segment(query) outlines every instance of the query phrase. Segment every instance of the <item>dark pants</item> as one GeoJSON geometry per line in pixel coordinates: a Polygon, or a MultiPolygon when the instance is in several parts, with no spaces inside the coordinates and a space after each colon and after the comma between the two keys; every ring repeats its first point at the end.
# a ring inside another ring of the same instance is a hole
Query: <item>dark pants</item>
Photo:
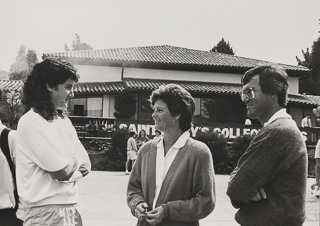
{"type": "Polygon", "coordinates": [[[3,226],[21,226],[23,225],[23,221],[22,221],[16,217],[16,211],[13,209],[1,209],[0,212],[0,225],[3,226]]]}

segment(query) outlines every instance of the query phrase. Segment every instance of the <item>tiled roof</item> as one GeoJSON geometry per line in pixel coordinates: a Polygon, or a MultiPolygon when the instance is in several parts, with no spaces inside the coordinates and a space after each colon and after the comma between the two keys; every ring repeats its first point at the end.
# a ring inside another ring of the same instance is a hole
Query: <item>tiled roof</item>
{"type": "MultiPolygon", "coordinates": [[[[214,83],[208,83],[189,81],[178,81],[166,80],[146,79],[124,78],[125,79],[121,82],[91,83],[81,83],[76,84],[75,93],[108,93],[126,91],[131,91],[142,90],[151,91],[157,88],[161,85],[165,85],[170,83],[174,83],[180,85],[188,91],[193,94],[226,94],[237,95],[240,89],[240,84],[214,83]]],[[[308,105],[315,106],[320,105],[320,97],[316,96],[306,95],[297,95],[289,94],[288,99],[289,103],[308,105]]]]}
{"type": "Polygon", "coordinates": [[[308,97],[304,95],[294,95],[290,94],[289,93],[288,98],[289,103],[295,103],[300,104],[313,105],[315,106],[320,104],[320,102],[318,102],[316,98],[313,97],[315,96],[310,96],[308,97]]]}
{"type": "MultiPolygon", "coordinates": [[[[205,66],[220,68],[236,68],[249,69],[261,64],[271,63],[271,62],[253,59],[226,54],[221,53],[190,49],[166,45],[159,46],[136,47],[126,48],[120,48],[96,50],[85,50],[43,54],[43,59],[50,57],[69,59],[83,59],[83,63],[86,60],[99,60],[113,62],[126,62],[149,63],[173,65],[205,66]]],[[[283,64],[277,64],[289,71],[304,72],[311,72],[308,68],[301,66],[295,66],[283,64]]]]}
{"type": "Polygon", "coordinates": [[[205,93],[226,94],[236,94],[238,93],[240,88],[240,84],[217,83],[204,82],[186,81],[161,80],[151,79],[140,79],[128,78],[124,78],[124,82],[127,89],[128,90],[153,90],[157,88],[161,85],[165,85],[171,83],[177,84],[181,86],[191,93],[205,93]]]}
{"type": "Polygon", "coordinates": [[[80,82],[75,85],[74,93],[105,93],[120,92],[125,90],[125,87],[123,82],[90,82],[82,83],[80,82]]]}
{"type": "MultiPolygon", "coordinates": [[[[164,80],[146,79],[124,78],[124,80],[120,82],[99,82],[91,83],[83,82],[76,83],[74,91],[76,94],[85,93],[99,93],[104,94],[121,92],[128,91],[142,90],[151,91],[157,88],[161,85],[165,85],[170,83],[174,83],[180,85],[191,93],[194,94],[228,94],[235,95],[239,92],[240,84],[214,83],[208,83],[189,81],[180,81],[164,80]]],[[[297,95],[289,94],[288,97],[289,103],[293,103],[307,105],[315,106],[320,105],[320,96],[304,95],[297,95]]],[[[23,87],[23,81],[19,80],[0,80],[0,89],[5,91],[10,90],[15,90],[23,87]]]]}
{"type": "Polygon", "coordinates": [[[5,91],[10,90],[16,90],[23,87],[23,81],[19,80],[0,80],[0,89],[5,91]]]}

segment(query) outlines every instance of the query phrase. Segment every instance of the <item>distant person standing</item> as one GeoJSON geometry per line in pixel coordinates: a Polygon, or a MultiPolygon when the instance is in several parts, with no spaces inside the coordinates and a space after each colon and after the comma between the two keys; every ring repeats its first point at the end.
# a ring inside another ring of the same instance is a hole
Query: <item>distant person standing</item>
{"type": "Polygon", "coordinates": [[[143,128],[139,133],[139,135],[136,140],[137,144],[137,149],[139,150],[142,145],[149,141],[149,139],[146,134],[146,132],[143,128]]]}
{"type": "Polygon", "coordinates": [[[127,141],[127,160],[125,166],[125,174],[128,175],[129,175],[129,165],[131,161],[132,163],[132,168],[133,168],[135,161],[137,157],[137,153],[138,151],[136,141],[134,138],[134,137],[136,133],[132,131],[129,133],[129,137],[127,141]]]}
{"type": "Polygon", "coordinates": [[[301,127],[306,128],[311,128],[312,124],[311,123],[311,115],[309,114],[307,114],[305,118],[303,118],[301,123],[301,127]]]}
{"type": "Polygon", "coordinates": [[[252,124],[251,120],[247,117],[246,116],[245,125],[251,125],[252,124]]]}
{"type": "Polygon", "coordinates": [[[78,200],[78,181],[89,173],[91,166],[90,160],[87,152],[78,138],[77,133],[70,120],[67,116],[67,106],[69,99],[73,97],[74,84],[78,81],[78,76],[74,67],[70,64],[64,61],[55,59],[46,59],[34,66],[24,85],[22,102],[27,112],[21,117],[18,124],[16,144],[16,159],[17,183],[19,198],[19,207],[17,216],[24,221],[24,226],[37,225],[54,225],[58,226],[77,225],[82,225],[82,219],[79,211],[78,200]]]}

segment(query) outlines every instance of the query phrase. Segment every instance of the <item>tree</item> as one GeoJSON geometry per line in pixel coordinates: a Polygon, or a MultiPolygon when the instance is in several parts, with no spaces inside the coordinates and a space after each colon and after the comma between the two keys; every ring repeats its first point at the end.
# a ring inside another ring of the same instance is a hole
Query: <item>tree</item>
{"type": "Polygon", "coordinates": [[[70,51],[69,48],[66,43],[65,43],[64,47],[65,51],[70,51]]]}
{"type": "Polygon", "coordinates": [[[309,49],[308,47],[305,53],[302,49],[302,53],[304,57],[304,61],[300,60],[296,55],[296,60],[298,61],[298,65],[303,66],[309,68],[311,68],[311,62],[312,56],[310,52],[309,53],[309,49]]]}
{"type": "Polygon", "coordinates": [[[5,91],[1,92],[0,113],[1,118],[4,119],[8,119],[8,120],[12,129],[16,129],[18,121],[22,115],[23,112],[21,102],[21,97],[22,89],[21,87],[17,89],[10,89],[5,91]]]}
{"type": "Polygon", "coordinates": [[[312,78],[315,83],[313,83],[315,87],[314,91],[315,95],[320,95],[320,87],[319,89],[320,81],[320,35],[317,40],[313,43],[312,50],[311,69],[312,67],[312,78]]]}
{"type": "Polygon", "coordinates": [[[31,50],[29,49],[26,55],[26,57],[28,65],[28,72],[31,72],[35,64],[39,62],[38,61],[37,55],[35,51],[36,50],[31,50]]]}
{"type": "Polygon", "coordinates": [[[136,100],[133,95],[125,94],[127,95],[115,96],[115,102],[114,107],[116,112],[114,112],[114,116],[117,118],[129,119],[135,115],[136,111],[136,100]]]}
{"type": "Polygon", "coordinates": [[[19,50],[15,63],[12,64],[10,69],[9,78],[11,80],[25,80],[27,76],[31,71],[33,67],[38,61],[37,55],[35,51],[29,49],[27,53],[26,52],[26,46],[22,45],[19,50]]]}
{"type": "Polygon", "coordinates": [[[320,83],[320,36],[317,41],[314,41],[311,52],[310,54],[309,49],[308,47],[306,52],[305,53],[302,49],[302,52],[304,59],[303,61],[301,60],[296,56],[297,62],[298,60],[298,65],[304,66],[310,69],[311,71],[310,76],[306,78],[301,78],[299,84],[299,93],[304,93],[314,95],[320,95],[320,91],[319,87],[320,83]]]}
{"type": "Polygon", "coordinates": [[[235,53],[229,43],[224,40],[224,38],[222,38],[218,43],[218,44],[211,49],[210,52],[216,52],[228,54],[234,55],[235,53]]]}
{"type": "Polygon", "coordinates": [[[15,63],[12,64],[10,70],[15,71],[20,71],[28,69],[28,63],[26,57],[26,47],[23,45],[22,45],[19,50],[16,59],[15,63]]]}
{"type": "MultiPolygon", "coordinates": [[[[82,43],[80,39],[80,37],[77,33],[74,42],[73,40],[72,47],[72,51],[83,50],[89,50],[94,49],[91,46],[86,43],[82,43]]],[[[70,51],[68,46],[67,45],[66,43],[64,46],[64,50],[66,51],[70,51]]]]}

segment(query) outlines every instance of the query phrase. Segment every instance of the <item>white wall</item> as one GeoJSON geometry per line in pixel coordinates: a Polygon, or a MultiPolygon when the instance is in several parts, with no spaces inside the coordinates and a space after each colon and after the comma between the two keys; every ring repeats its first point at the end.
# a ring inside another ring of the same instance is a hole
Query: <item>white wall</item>
{"type": "Polygon", "coordinates": [[[243,74],[222,73],[206,72],[182,71],[169,70],[155,69],[131,68],[130,68],[124,68],[124,77],[133,78],[141,78],[158,79],[173,80],[194,81],[207,82],[228,83],[240,83],[240,79],[243,74]]]}
{"type": "Polygon", "coordinates": [[[295,77],[289,77],[289,89],[288,93],[291,94],[299,94],[299,78],[295,77]]]}
{"type": "MultiPolygon", "coordinates": [[[[124,68],[123,76],[129,78],[154,79],[177,80],[190,81],[205,82],[228,83],[239,84],[241,79],[242,74],[228,73],[206,72],[182,71],[169,70],[155,69],[133,68],[124,68]]],[[[121,81],[122,67],[97,66],[89,65],[74,65],[77,69],[80,76],[80,82],[104,82],[121,81]]],[[[290,84],[289,91],[290,94],[298,94],[299,88],[299,78],[295,77],[290,77],[289,80],[290,84]]]]}
{"type": "Polygon", "coordinates": [[[79,82],[104,82],[117,81],[121,81],[121,74],[122,68],[120,67],[99,66],[88,65],[74,65],[75,67],[78,71],[77,71],[80,76],[80,78],[79,82]]]}

